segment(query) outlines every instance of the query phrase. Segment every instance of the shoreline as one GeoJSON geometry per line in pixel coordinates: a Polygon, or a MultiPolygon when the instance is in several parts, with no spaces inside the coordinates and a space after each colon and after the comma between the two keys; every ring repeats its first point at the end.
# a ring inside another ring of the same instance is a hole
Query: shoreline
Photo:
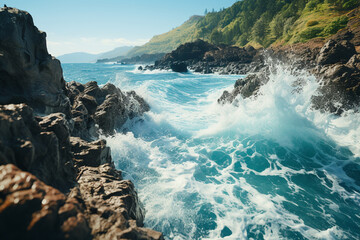
{"type": "Polygon", "coordinates": [[[139,116],[150,109],[148,104],[133,91],[123,92],[112,84],[107,84],[100,88],[95,81],[84,84],[73,82],[65,82],[60,62],[48,53],[46,45],[46,34],[35,27],[31,15],[18,9],[5,7],[0,9],[0,50],[2,54],[0,58],[1,83],[0,114],[0,175],[2,197],[0,203],[0,238],[9,239],[50,239],[163,239],[162,233],[143,228],[144,210],[138,199],[137,193],[132,182],[123,179],[120,171],[115,169],[111,156],[111,149],[106,145],[106,141],[98,138],[99,131],[106,135],[112,135],[115,129],[123,125],[127,119],[139,116]]]}

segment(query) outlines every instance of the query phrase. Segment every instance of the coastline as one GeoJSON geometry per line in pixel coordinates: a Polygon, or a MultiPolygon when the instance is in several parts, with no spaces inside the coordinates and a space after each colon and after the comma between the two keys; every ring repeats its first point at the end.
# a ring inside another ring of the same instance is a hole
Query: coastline
{"type": "Polygon", "coordinates": [[[112,239],[116,238],[127,239],[163,239],[163,234],[143,227],[144,211],[138,199],[136,190],[131,182],[122,178],[121,172],[115,169],[111,156],[111,151],[104,140],[98,140],[98,131],[109,136],[129,118],[140,116],[149,109],[148,104],[133,91],[125,93],[110,83],[100,88],[95,81],[84,84],[73,82],[65,83],[59,61],[47,52],[45,34],[36,28],[29,13],[17,9],[4,7],[0,11],[0,49],[2,53],[0,60],[1,81],[0,118],[0,165],[1,178],[0,237],[6,239],[34,238],[39,239],[112,239]]]}
{"type": "MultiPolygon", "coordinates": [[[[112,84],[107,84],[101,87],[94,81],[83,84],[76,82],[65,82],[60,62],[47,53],[44,33],[39,31],[33,24],[31,16],[26,12],[10,8],[2,8],[0,12],[0,18],[7,24],[0,28],[0,36],[5,34],[9,28],[20,30],[11,32],[11,39],[4,43],[0,41],[0,48],[4,53],[0,58],[0,71],[7,74],[2,75],[0,106],[0,181],[7,183],[1,191],[4,195],[0,204],[1,230],[0,237],[9,238],[21,238],[28,235],[40,239],[52,237],[59,239],[163,239],[162,233],[143,228],[144,210],[140,203],[133,183],[122,178],[121,171],[117,171],[111,158],[111,149],[106,145],[106,141],[99,139],[99,131],[109,137],[129,119],[140,116],[151,109],[144,99],[133,91],[123,92],[112,84]],[[12,42],[20,43],[21,48],[8,48],[12,42]],[[19,221],[18,214],[24,215],[24,221],[19,221]],[[25,37],[20,33],[25,32],[25,37]]],[[[294,69],[305,69],[324,83],[319,90],[322,95],[313,99],[313,108],[339,115],[350,109],[356,110],[360,101],[360,91],[359,78],[360,74],[359,31],[350,27],[327,39],[321,39],[293,45],[273,47],[268,49],[240,48],[228,46],[215,46],[202,41],[183,45],[151,66],[147,66],[144,70],[169,69],[178,72],[185,72],[189,69],[197,73],[205,74],[217,72],[221,74],[247,74],[246,78],[238,80],[231,92],[224,92],[217,102],[220,104],[234,103],[240,98],[256,97],[260,86],[267,83],[270,69],[266,63],[266,56],[273,58],[276,62],[291,62],[294,69]],[[334,103],[342,102],[340,107],[334,103]],[[202,51],[193,51],[198,47],[202,51]]]]}

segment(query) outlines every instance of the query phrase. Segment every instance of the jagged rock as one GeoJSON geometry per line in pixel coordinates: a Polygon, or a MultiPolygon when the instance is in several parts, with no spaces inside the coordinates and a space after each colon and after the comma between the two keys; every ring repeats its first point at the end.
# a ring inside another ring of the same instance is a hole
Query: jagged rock
{"type": "Polygon", "coordinates": [[[252,96],[256,96],[257,93],[261,86],[261,85],[265,84],[268,80],[267,73],[267,69],[263,69],[263,71],[255,74],[250,74],[244,78],[238,79],[235,83],[233,91],[230,94],[228,91],[224,91],[222,95],[218,100],[218,103],[223,104],[228,103],[232,103],[237,96],[241,94],[242,98],[247,98],[252,96]]]}
{"type": "Polygon", "coordinates": [[[182,44],[175,50],[167,54],[161,59],[151,66],[147,66],[144,68],[148,70],[161,69],[172,70],[176,72],[186,72],[185,67],[196,72],[207,74],[217,72],[224,74],[237,74],[246,72],[250,69],[245,64],[251,63],[258,52],[257,50],[250,46],[246,48],[242,48],[226,45],[219,45],[217,46],[201,40],[197,40],[194,42],[182,44]]]}
{"type": "MultiPolygon", "coordinates": [[[[313,108],[338,114],[340,114],[345,110],[352,109],[356,109],[360,102],[360,57],[356,52],[356,48],[353,43],[359,43],[355,38],[360,35],[353,28],[352,31],[345,30],[337,34],[325,43],[319,39],[315,39],[305,43],[294,44],[289,46],[281,46],[269,48],[267,52],[275,61],[291,64],[293,69],[306,69],[317,77],[317,80],[321,82],[320,86],[318,90],[319,94],[312,97],[312,104],[313,108]]],[[[239,93],[244,98],[255,95],[261,85],[267,83],[269,72],[266,71],[266,66],[259,61],[258,68],[263,69],[254,74],[249,74],[245,79],[241,79],[236,82],[234,89],[230,94],[227,90],[219,99],[218,102],[223,104],[229,102],[231,103],[239,93]]],[[[255,64],[254,59],[251,64],[255,64]]],[[[352,23],[353,27],[357,24],[352,23]]]]}
{"type": "Polygon", "coordinates": [[[34,26],[32,17],[27,12],[12,8],[0,8],[0,15],[0,104],[19,103],[26,103],[32,107],[37,111],[43,113],[62,112],[68,114],[70,113],[70,104],[69,100],[64,93],[65,87],[65,82],[63,78],[61,66],[59,61],[48,54],[46,46],[46,34],[40,31],[34,26]]]}
{"type": "Polygon", "coordinates": [[[349,41],[345,40],[338,42],[334,40],[330,39],[321,49],[319,55],[317,59],[317,64],[320,65],[330,64],[341,63],[346,63],[356,52],[354,45],[349,42],[349,41]]]}
{"type": "Polygon", "coordinates": [[[181,61],[193,60],[197,60],[198,61],[203,59],[206,52],[217,49],[217,47],[209,43],[199,39],[194,42],[182,44],[175,50],[170,53],[167,54],[161,59],[159,64],[166,62],[181,61]]]}
{"type": "Polygon", "coordinates": [[[79,186],[72,195],[78,195],[83,200],[87,210],[87,215],[94,239],[163,239],[162,234],[155,231],[143,228],[144,211],[140,206],[137,194],[132,183],[127,180],[123,180],[121,176],[121,172],[117,171],[111,164],[105,164],[98,167],[81,167],[78,179],[79,186]]]}
{"type": "Polygon", "coordinates": [[[75,126],[72,135],[80,137],[88,140],[96,136],[95,125],[96,123],[105,135],[113,134],[116,129],[120,128],[127,120],[141,115],[150,109],[149,105],[145,101],[133,91],[126,93],[123,92],[112,84],[108,83],[100,89],[96,82],[92,81],[82,85],[75,82],[71,82],[67,84],[68,93],[67,93],[73,105],[72,109],[73,119],[75,126]]]}
{"type": "Polygon", "coordinates": [[[78,167],[83,166],[91,166],[95,167],[107,163],[112,163],[111,157],[111,153],[110,148],[106,146],[106,140],[100,140],[89,142],[83,140],[77,137],[70,137],[71,146],[71,150],[73,153],[75,162],[78,167]]]}
{"type": "Polygon", "coordinates": [[[58,113],[43,117],[34,117],[32,109],[23,103],[17,105],[11,104],[9,105],[0,106],[0,165],[10,163],[14,164],[23,170],[31,172],[47,184],[61,189],[65,189],[74,183],[75,171],[72,165],[72,157],[70,152],[69,131],[69,125],[65,118],[64,114],[58,113]]]}
{"type": "Polygon", "coordinates": [[[67,198],[58,190],[46,185],[30,173],[22,171],[12,164],[0,165],[0,238],[5,239],[90,239],[90,229],[83,213],[82,205],[74,198],[67,198]]]}
{"type": "Polygon", "coordinates": [[[346,64],[346,66],[355,70],[360,70],[360,54],[354,54],[349,60],[346,64]]]}
{"type": "Polygon", "coordinates": [[[172,71],[182,73],[184,73],[188,71],[187,66],[185,63],[181,62],[173,62],[175,63],[171,63],[170,67],[172,71]]]}

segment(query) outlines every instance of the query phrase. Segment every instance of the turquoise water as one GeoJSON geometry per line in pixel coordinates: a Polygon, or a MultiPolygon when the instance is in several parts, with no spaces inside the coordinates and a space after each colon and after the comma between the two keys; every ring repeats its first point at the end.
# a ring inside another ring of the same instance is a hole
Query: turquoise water
{"type": "Polygon", "coordinates": [[[317,84],[313,77],[301,72],[294,73],[281,66],[277,66],[277,71],[271,75],[269,83],[261,88],[259,96],[254,99],[240,99],[233,105],[220,106],[215,102],[224,89],[230,90],[237,79],[244,76],[230,76],[187,74],[160,71],[142,72],[136,70],[135,66],[96,64],[62,64],[66,81],[74,80],[84,83],[93,79],[101,85],[110,81],[125,91],[133,89],[147,100],[152,110],[142,118],[130,121],[113,137],[106,139],[112,150],[112,155],[117,168],[122,170],[124,177],[133,181],[138,189],[139,196],[146,209],[145,226],[164,232],[166,239],[360,239],[360,115],[350,112],[341,118],[311,110],[310,97],[316,93],[317,84]]]}

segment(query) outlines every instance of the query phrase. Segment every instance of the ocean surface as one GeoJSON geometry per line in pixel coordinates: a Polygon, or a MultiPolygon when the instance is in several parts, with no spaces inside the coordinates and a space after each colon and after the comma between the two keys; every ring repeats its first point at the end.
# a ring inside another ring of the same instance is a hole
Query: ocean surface
{"type": "Polygon", "coordinates": [[[245,76],[200,75],[192,73],[182,74],[165,71],[141,72],[133,65],[89,64],[63,64],[65,81],[75,80],[83,83],[94,80],[100,85],[111,82],[123,91],[134,90],[150,104],[152,110],[139,119],[130,120],[114,137],[105,138],[112,150],[112,156],[117,168],[123,171],[123,177],[134,182],[146,211],[145,226],[163,232],[167,239],[360,239],[360,115],[352,112],[345,113],[341,118],[312,110],[310,103],[312,95],[316,94],[318,84],[312,76],[300,71],[291,71],[284,66],[275,66],[268,83],[261,88],[257,98],[240,99],[234,104],[220,105],[216,102],[224,90],[231,90],[236,80],[245,76]]]}

